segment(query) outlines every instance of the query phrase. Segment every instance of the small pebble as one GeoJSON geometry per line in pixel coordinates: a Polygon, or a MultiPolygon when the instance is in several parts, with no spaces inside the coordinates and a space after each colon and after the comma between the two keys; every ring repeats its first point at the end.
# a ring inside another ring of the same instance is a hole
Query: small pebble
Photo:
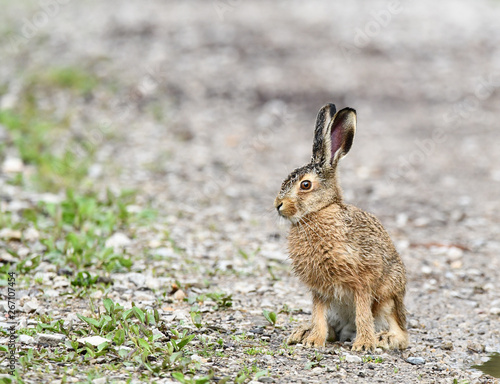
{"type": "Polygon", "coordinates": [[[410,357],[406,359],[407,362],[413,365],[421,365],[425,364],[425,359],[420,357],[410,357]]]}
{"type": "Polygon", "coordinates": [[[63,342],[66,338],[66,336],[65,335],[57,334],[38,334],[36,340],[38,344],[48,344],[54,346],[58,345],[58,344],[63,342]]]}
{"type": "Polygon", "coordinates": [[[492,315],[500,315],[500,307],[492,307],[491,309],[490,307],[489,313],[492,315]]]}
{"type": "Polygon", "coordinates": [[[23,307],[23,311],[27,313],[32,313],[36,311],[39,307],[39,304],[37,300],[35,300],[37,299],[25,302],[23,307]]]}
{"type": "Polygon", "coordinates": [[[345,357],[345,361],[349,363],[361,363],[362,361],[362,360],[359,356],[348,354],[346,354],[345,357]]]}
{"type": "Polygon", "coordinates": [[[444,342],[441,344],[441,348],[445,350],[453,350],[453,343],[448,341],[449,342],[444,342]]]}
{"type": "Polygon", "coordinates": [[[24,165],[21,159],[12,157],[7,157],[3,163],[2,166],[2,172],[7,173],[19,173],[23,171],[24,165]]]}
{"type": "Polygon", "coordinates": [[[36,341],[35,340],[32,336],[22,334],[22,335],[19,336],[19,342],[22,344],[32,344],[36,341]]]}
{"type": "Polygon", "coordinates": [[[481,353],[485,351],[485,347],[483,344],[470,340],[469,340],[467,344],[467,349],[472,352],[481,353]]]}
{"type": "Polygon", "coordinates": [[[45,291],[44,290],[44,295],[48,297],[58,297],[60,294],[60,292],[54,289],[49,289],[45,291]]]}
{"type": "Polygon", "coordinates": [[[0,238],[4,239],[5,240],[20,240],[22,235],[21,232],[21,231],[8,228],[3,228],[5,229],[0,230],[0,238]]]}
{"type": "Polygon", "coordinates": [[[40,236],[38,231],[34,228],[30,227],[31,228],[26,229],[23,234],[25,240],[30,241],[34,241],[38,240],[40,236]]]}
{"type": "Polygon", "coordinates": [[[107,239],[105,243],[105,246],[111,248],[122,248],[127,246],[131,244],[131,241],[129,237],[123,233],[117,232],[107,239]]]}
{"type": "Polygon", "coordinates": [[[274,381],[274,379],[270,377],[263,376],[258,378],[258,382],[267,383],[273,383],[274,381]]]}
{"type": "Polygon", "coordinates": [[[184,300],[186,297],[186,295],[183,290],[180,289],[176,291],[173,296],[174,299],[180,301],[184,300]]]}
{"type": "Polygon", "coordinates": [[[81,338],[77,340],[79,343],[83,344],[88,343],[94,346],[97,346],[105,342],[109,342],[111,341],[107,339],[100,336],[90,336],[92,337],[81,338]]]}

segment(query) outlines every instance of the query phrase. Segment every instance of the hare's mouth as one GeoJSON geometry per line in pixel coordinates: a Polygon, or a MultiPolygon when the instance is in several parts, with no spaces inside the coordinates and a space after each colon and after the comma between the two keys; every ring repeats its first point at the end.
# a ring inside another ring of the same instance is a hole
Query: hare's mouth
{"type": "Polygon", "coordinates": [[[296,212],[290,212],[290,211],[282,202],[280,205],[276,207],[279,215],[284,218],[289,220],[293,222],[298,219],[294,217],[295,213],[296,212]]]}
{"type": "Polygon", "coordinates": [[[297,216],[296,213],[290,214],[287,212],[282,210],[278,208],[278,214],[282,217],[288,220],[293,224],[297,224],[300,220],[300,216],[297,216]]]}

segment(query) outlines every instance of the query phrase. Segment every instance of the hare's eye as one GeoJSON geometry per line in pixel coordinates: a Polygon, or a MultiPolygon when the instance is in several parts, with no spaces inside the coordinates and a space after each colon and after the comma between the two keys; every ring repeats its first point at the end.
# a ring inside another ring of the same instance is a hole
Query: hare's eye
{"type": "Polygon", "coordinates": [[[309,190],[311,188],[312,184],[309,180],[305,180],[301,182],[300,186],[302,190],[309,190]]]}

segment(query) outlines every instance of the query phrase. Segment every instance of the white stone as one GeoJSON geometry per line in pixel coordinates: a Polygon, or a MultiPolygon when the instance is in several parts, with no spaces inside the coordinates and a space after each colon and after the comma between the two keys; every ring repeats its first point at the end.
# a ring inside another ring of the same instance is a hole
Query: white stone
{"type": "Polygon", "coordinates": [[[408,215],[405,213],[399,213],[396,218],[396,223],[398,227],[402,227],[406,225],[408,221],[408,215]]]}
{"type": "Polygon", "coordinates": [[[346,362],[351,363],[361,363],[362,361],[362,360],[359,356],[348,354],[346,354],[345,357],[346,362]]]}
{"type": "Polygon", "coordinates": [[[90,296],[91,298],[96,299],[101,299],[103,296],[103,292],[100,290],[96,290],[98,291],[94,291],[90,296]]]}
{"type": "Polygon", "coordinates": [[[433,273],[432,272],[432,268],[430,266],[424,265],[423,267],[422,265],[421,272],[426,275],[433,273]]]}
{"type": "Polygon", "coordinates": [[[127,246],[131,244],[131,239],[126,235],[122,233],[118,232],[117,232],[107,239],[105,243],[105,246],[109,248],[122,248],[127,246]]]}
{"type": "Polygon", "coordinates": [[[183,310],[178,309],[173,312],[174,318],[179,321],[188,321],[190,317],[188,312],[183,310]]]}
{"type": "Polygon", "coordinates": [[[15,212],[20,211],[24,209],[30,208],[30,204],[26,203],[28,202],[17,200],[12,200],[8,205],[8,210],[11,211],[15,212]]]}
{"type": "Polygon", "coordinates": [[[490,282],[490,283],[485,284],[483,287],[484,290],[487,291],[491,291],[495,289],[495,285],[494,284],[490,282]]]}
{"type": "Polygon", "coordinates": [[[16,258],[15,258],[10,254],[6,252],[2,252],[0,255],[0,261],[10,263],[12,263],[16,261],[16,258]]]}
{"type": "Polygon", "coordinates": [[[21,159],[13,157],[7,157],[4,161],[2,165],[2,171],[5,173],[19,173],[23,171],[24,165],[21,159]]]}
{"type": "Polygon", "coordinates": [[[44,290],[44,295],[48,296],[49,297],[58,297],[60,294],[60,292],[54,289],[49,289],[45,291],[44,290]]]}
{"type": "Polygon", "coordinates": [[[287,253],[276,250],[263,250],[260,254],[270,260],[273,260],[281,262],[286,260],[288,257],[287,253]]]}
{"type": "Polygon", "coordinates": [[[160,248],[155,249],[154,254],[159,256],[161,257],[177,259],[181,256],[172,249],[164,247],[162,247],[160,248]]]}
{"type": "Polygon", "coordinates": [[[0,230],[0,238],[7,240],[20,240],[21,238],[21,231],[8,228],[3,228],[5,229],[0,230]]]}
{"type": "Polygon", "coordinates": [[[425,217],[420,217],[414,220],[414,225],[417,227],[423,227],[427,226],[430,222],[431,221],[429,218],[425,217]]]}
{"type": "Polygon", "coordinates": [[[105,377],[100,377],[102,378],[97,378],[93,380],[92,381],[93,384],[105,384],[107,382],[107,378],[105,377]]]}
{"type": "Polygon", "coordinates": [[[111,341],[107,339],[100,336],[90,336],[92,337],[81,338],[77,340],[79,343],[83,344],[88,343],[94,346],[98,346],[103,343],[106,342],[112,343],[111,342],[111,341]]]}
{"type": "Polygon", "coordinates": [[[426,363],[425,359],[421,357],[417,357],[411,356],[413,357],[409,357],[405,360],[409,363],[413,365],[422,365],[426,363]]]}
{"type": "Polygon", "coordinates": [[[497,353],[498,351],[499,350],[495,347],[490,345],[486,345],[488,346],[485,346],[485,352],[488,353],[497,353]]]}
{"type": "Polygon", "coordinates": [[[153,295],[146,292],[140,291],[138,291],[134,293],[134,301],[139,302],[144,302],[155,301],[156,297],[153,295]]]}
{"type": "Polygon", "coordinates": [[[56,334],[38,334],[36,339],[38,344],[42,344],[57,345],[62,342],[66,339],[66,335],[56,334]]]}
{"type": "Polygon", "coordinates": [[[144,274],[138,273],[130,273],[128,276],[128,280],[134,284],[139,288],[144,286],[146,282],[146,278],[144,274]]]}
{"type": "Polygon", "coordinates": [[[88,175],[89,177],[94,179],[97,178],[102,175],[102,166],[99,164],[93,164],[89,167],[88,171],[88,175]]]}
{"type": "Polygon", "coordinates": [[[464,251],[461,249],[457,247],[453,246],[451,247],[450,247],[447,253],[448,258],[451,260],[456,260],[462,258],[464,251]]]}
{"type": "Polygon", "coordinates": [[[311,371],[313,375],[317,375],[316,376],[321,374],[322,372],[323,374],[323,369],[320,367],[316,367],[311,370],[311,371]]]}
{"type": "Polygon", "coordinates": [[[234,289],[236,292],[247,293],[254,291],[256,291],[256,285],[248,283],[249,282],[243,283],[244,282],[239,282],[234,284],[234,289]]]}
{"type": "Polygon", "coordinates": [[[54,280],[53,287],[54,289],[67,287],[71,284],[65,276],[57,276],[54,280]]]}
{"type": "Polygon", "coordinates": [[[500,307],[492,307],[491,309],[490,307],[489,313],[493,315],[500,315],[500,307]]]}
{"type": "Polygon", "coordinates": [[[146,281],[146,286],[150,289],[154,291],[155,291],[161,288],[161,285],[159,279],[155,278],[148,278],[146,281]]]}
{"type": "Polygon", "coordinates": [[[34,228],[33,228],[29,227],[31,228],[26,229],[23,234],[24,235],[24,239],[28,241],[34,241],[38,240],[40,236],[38,231],[34,228]]]}
{"type": "Polygon", "coordinates": [[[33,344],[35,341],[36,340],[32,337],[31,336],[22,334],[22,335],[19,336],[19,342],[23,344],[33,344]]]}
{"type": "Polygon", "coordinates": [[[39,307],[39,304],[37,300],[36,299],[34,300],[26,301],[23,307],[23,311],[27,313],[32,313],[36,311],[39,307]]]}

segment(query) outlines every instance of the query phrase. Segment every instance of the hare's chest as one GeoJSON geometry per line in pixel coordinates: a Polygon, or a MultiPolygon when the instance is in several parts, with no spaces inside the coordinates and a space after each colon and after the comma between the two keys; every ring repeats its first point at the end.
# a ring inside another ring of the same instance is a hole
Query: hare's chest
{"type": "Polygon", "coordinates": [[[356,277],[352,275],[354,271],[353,267],[356,257],[355,251],[350,249],[346,244],[345,239],[342,238],[342,234],[325,232],[323,237],[316,234],[312,234],[300,228],[292,228],[289,238],[289,250],[293,268],[296,275],[307,285],[312,289],[326,296],[335,297],[339,298],[344,296],[343,287],[356,277]]]}

